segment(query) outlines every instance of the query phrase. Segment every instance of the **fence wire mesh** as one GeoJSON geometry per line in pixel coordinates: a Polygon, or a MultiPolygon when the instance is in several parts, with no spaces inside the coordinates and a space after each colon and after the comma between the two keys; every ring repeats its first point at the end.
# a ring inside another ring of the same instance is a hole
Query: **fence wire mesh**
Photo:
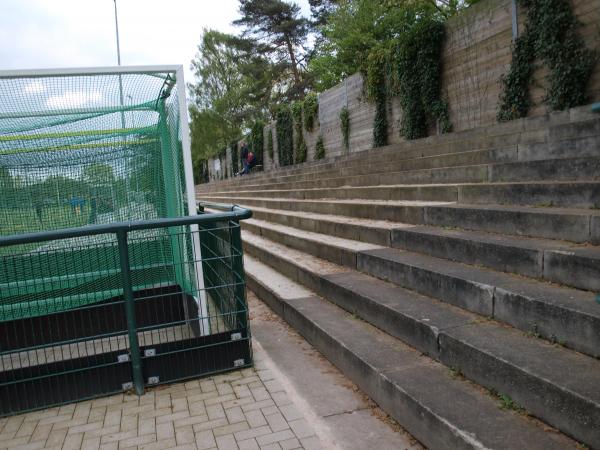
{"type": "Polygon", "coordinates": [[[66,237],[27,244],[38,247],[25,252],[11,251],[11,247],[22,248],[22,243],[0,246],[6,250],[0,257],[3,270],[1,279],[0,342],[0,415],[7,415],[131,389],[138,391],[145,387],[251,365],[251,354],[239,219],[239,214],[232,212],[177,219],[182,225],[168,227],[159,219],[139,230],[120,224],[101,234],[72,238],[66,237]],[[29,274],[39,270],[44,273],[29,279],[29,274]],[[84,266],[73,263],[80,260],[85,261],[84,266]]]}

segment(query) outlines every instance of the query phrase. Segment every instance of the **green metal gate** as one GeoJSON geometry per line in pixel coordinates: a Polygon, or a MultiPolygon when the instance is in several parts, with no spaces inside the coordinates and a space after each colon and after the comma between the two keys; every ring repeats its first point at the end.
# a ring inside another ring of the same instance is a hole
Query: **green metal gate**
{"type": "Polygon", "coordinates": [[[0,408],[0,416],[8,415],[129,390],[141,395],[146,387],[252,365],[252,359],[239,221],[252,216],[249,210],[227,205],[207,205],[214,209],[227,210],[180,218],[126,222],[0,237],[0,408]]]}

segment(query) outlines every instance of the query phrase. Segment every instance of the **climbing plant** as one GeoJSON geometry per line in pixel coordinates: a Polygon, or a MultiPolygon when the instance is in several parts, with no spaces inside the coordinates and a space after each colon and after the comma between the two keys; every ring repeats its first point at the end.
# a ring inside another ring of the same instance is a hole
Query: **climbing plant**
{"type": "Polygon", "coordinates": [[[367,59],[366,68],[366,92],[368,97],[375,102],[376,109],[373,127],[373,146],[376,147],[387,145],[387,93],[386,68],[389,58],[389,51],[382,47],[374,47],[370,52],[367,59]]]}
{"type": "Polygon", "coordinates": [[[263,132],[265,124],[261,120],[254,123],[251,129],[250,140],[249,138],[250,149],[255,155],[258,165],[263,165],[264,140],[264,136],[263,132]]]}
{"type": "Polygon", "coordinates": [[[343,141],[344,148],[349,149],[350,120],[348,107],[344,106],[341,110],[339,115],[340,121],[340,125],[342,133],[343,141]]]}
{"type": "Polygon", "coordinates": [[[325,156],[326,151],[324,143],[323,135],[319,135],[317,141],[316,140],[315,154],[314,159],[317,160],[323,159],[325,156]]]}
{"type": "Polygon", "coordinates": [[[319,106],[317,93],[312,92],[307,94],[303,102],[304,126],[307,132],[313,131],[316,122],[318,117],[319,106]]]}
{"type": "Polygon", "coordinates": [[[280,166],[285,166],[293,164],[293,117],[290,108],[286,106],[281,106],[276,115],[277,148],[280,166]]]}
{"type": "Polygon", "coordinates": [[[438,125],[441,132],[448,132],[452,129],[449,119],[447,102],[441,98],[441,61],[445,31],[444,23],[435,17],[425,17],[418,21],[406,32],[400,35],[391,54],[394,70],[391,81],[393,93],[399,97],[402,110],[401,134],[408,139],[417,139],[427,136],[429,128],[438,125]]]}
{"type": "Polygon", "coordinates": [[[230,146],[231,151],[232,169],[232,173],[236,175],[239,171],[239,164],[240,160],[239,159],[238,144],[237,140],[233,140],[235,141],[231,141],[230,146]]]}
{"type": "Polygon", "coordinates": [[[294,122],[294,137],[295,163],[302,163],[306,161],[306,146],[303,135],[303,124],[302,117],[303,107],[303,103],[299,101],[293,103],[291,109],[294,122]]]}
{"type": "Polygon", "coordinates": [[[529,91],[533,73],[533,64],[537,57],[549,68],[548,80],[549,84],[544,101],[553,110],[562,110],[581,105],[588,101],[587,88],[594,66],[598,59],[596,52],[587,49],[583,40],[577,30],[579,23],[573,12],[571,2],[567,0],[518,0],[518,3],[526,9],[526,26],[524,34],[515,43],[512,54],[512,63],[509,72],[502,77],[503,89],[500,96],[500,104],[497,117],[501,122],[526,116],[531,106],[529,91]]]}
{"type": "Polygon", "coordinates": [[[273,163],[274,157],[274,150],[273,135],[273,131],[274,130],[270,129],[268,131],[267,150],[269,157],[273,163]]]}

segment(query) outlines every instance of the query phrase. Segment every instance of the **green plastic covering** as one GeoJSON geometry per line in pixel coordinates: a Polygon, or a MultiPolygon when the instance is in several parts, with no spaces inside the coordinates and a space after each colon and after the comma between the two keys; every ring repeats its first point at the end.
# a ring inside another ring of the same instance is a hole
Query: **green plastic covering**
{"type": "MultiPolygon", "coordinates": [[[[0,77],[0,236],[124,221],[176,217],[187,214],[187,209],[177,89],[181,89],[173,73],[136,73],[15,77],[0,77]]],[[[115,235],[107,234],[82,238],[0,247],[0,321],[36,316],[99,302],[119,295],[121,291],[117,243],[115,235]]],[[[192,275],[182,268],[181,259],[190,252],[190,241],[174,235],[178,230],[151,230],[130,234],[130,256],[135,290],[164,283],[187,285],[192,275]]]]}

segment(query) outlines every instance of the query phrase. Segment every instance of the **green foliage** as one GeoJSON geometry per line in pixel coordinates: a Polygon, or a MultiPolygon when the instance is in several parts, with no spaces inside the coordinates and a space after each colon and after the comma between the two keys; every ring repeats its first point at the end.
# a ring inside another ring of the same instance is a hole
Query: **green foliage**
{"type": "Polygon", "coordinates": [[[344,146],[348,151],[349,147],[350,123],[349,111],[347,107],[343,107],[340,112],[339,116],[340,120],[340,125],[342,133],[344,146]]]}
{"type": "Polygon", "coordinates": [[[475,0],[453,0],[445,1],[423,0],[345,0],[336,2],[336,7],[327,9],[326,19],[318,28],[321,33],[317,40],[314,56],[310,59],[308,68],[315,81],[314,86],[318,92],[331,88],[356,72],[366,73],[365,64],[371,49],[378,46],[389,47],[392,42],[421,18],[433,16],[442,19],[452,16],[462,9],[476,2],[475,0]]]}
{"type": "Polygon", "coordinates": [[[285,106],[281,106],[277,113],[276,118],[277,147],[280,166],[285,166],[293,164],[293,120],[292,113],[289,107],[285,106]]]}
{"type": "Polygon", "coordinates": [[[387,99],[386,68],[389,57],[389,53],[387,49],[380,46],[372,49],[367,58],[366,71],[366,88],[367,96],[375,102],[376,109],[373,127],[373,147],[379,147],[387,145],[387,130],[388,126],[387,117],[387,99]]]}
{"type": "Polygon", "coordinates": [[[306,161],[307,153],[307,146],[304,140],[305,139],[302,139],[299,144],[299,145],[296,150],[295,163],[297,164],[302,163],[306,161]]]}
{"type": "Polygon", "coordinates": [[[231,139],[242,135],[242,131],[250,127],[254,120],[265,115],[272,93],[273,65],[264,57],[251,54],[246,42],[234,36],[216,31],[204,29],[197,55],[192,62],[195,78],[189,87],[194,101],[190,108],[192,152],[194,158],[207,159],[215,156],[219,149],[228,145],[231,139]]]}
{"type": "Polygon", "coordinates": [[[239,0],[239,12],[241,17],[233,23],[244,28],[243,37],[248,38],[252,44],[255,54],[268,55],[272,61],[276,61],[279,68],[279,85],[287,85],[293,99],[302,96],[305,90],[305,80],[302,75],[301,62],[305,55],[304,49],[309,29],[309,21],[301,15],[300,7],[296,4],[280,0],[239,0]]]}
{"type": "Polygon", "coordinates": [[[269,128],[268,132],[267,149],[269,157],[272,162],[274,159],[274,151],[273,134],[273,130],[269,128]]]}
{"type": "Polygon", "coordinates": [[[316,140],[315,154],[314,159],[317,160],[323,159],[325,156],[326,151],[324,143],[323,135],[319,135],[317,141],[316,140]]]}
{"type": "Polygon", "coordinates": [[[112,184],[115,179],[113,167],[107,164],[101,163],[95,163],[84,167],[83,172],[83,179],[90,184],[95,185],[112,184]]]}
{"type": "Polygon", "coordinates": [[[264,128],[265,124],[261,121],[256,121],[252,127],[250,136],[249,141],[250,149],[255,155],[258,165],[263,165],[264,139],[264,128]]]}
{"type": "Polygon", "coordinates": [[[442,132],[448,132],[452,128],[448,118],[447,105],[440,97],[441,85],[441,60],[445,30],[444,23],[432,16],[422,18],[409,30],[401,35],[398,40],[393,53],[393,61],[396,73],[392,73],[395,93],[399,96],[403,114],[400,133],[408,139],[417,139],[427,136],[429,128],[439,123],[442,132]]]}
{"type": "Polygon", "coordinates": [[[232,167],[233,174],[237,174],[239,172],[239,168],[240,158],[238,150],[238,144],[237,140],[233,140],[230,144],[232,167]]]}
{"type": "Polygon", "coordinates": [[[517,41],[513,49],[513,60],[510,70],[502,79],[504,88],[501,94],[498,115],[498,120],[505,121],[527,116],[531,104],[529,89],[533,73],[533,63],[538,56],[550,70],[548,78],[549,86],[544,100],[552,110],[563,110],[584,104],[588,101],[586,91],[597,57],[596,53],[587,49],[577,30],[579,24],[572,10],[570,0],[519,0],[519,3],[527,9],[527,23],[525,33],[517,41]]]}
{"type": "Polygon", "coordinates": [[[294,137],[295,163],[302,163],[306,161],[307,150],[303,135],[303,131],[302,127],[303,123],[302,118],[303,106],[303,102],[297,101],[292,104],[291,109],[293,119],[294,123],[294,137]]]}
{"type": "Polygon", "coordinates": [[[312,92],[305,97],[303,104],[304,126],[307,132],[313,131],[316,122],[318,118],[319,105],[318,101],[318,97],[316,93],[312,92]]]}

